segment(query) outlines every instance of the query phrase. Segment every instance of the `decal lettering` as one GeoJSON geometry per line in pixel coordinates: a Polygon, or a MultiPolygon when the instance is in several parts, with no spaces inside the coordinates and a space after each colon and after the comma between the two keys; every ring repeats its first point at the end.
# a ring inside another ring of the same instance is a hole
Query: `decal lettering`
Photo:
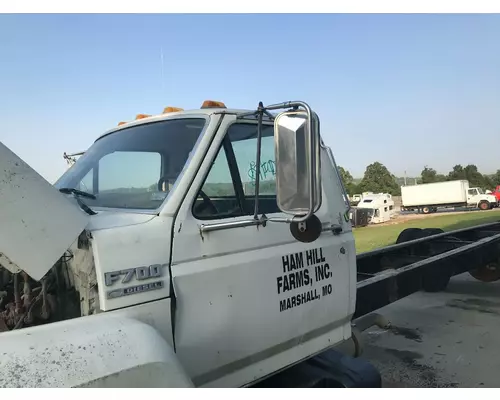
{"type": "Polygon", "coordinates": [[[139,281],[153,278],[162,276],[163,271],[164,267],[167,267],[167,264],[156,264],[148,266],[144,266],[117,271],[108,272],[104,274],[105,286],[111,286],[122,278],[120,283],[125,284],[129,282],[134,278],[139,281]]]}
{"type": "Polygon", "coordinates": [[[160,289],[164,287],[164,281],[157,281],[150,283],[144,284],[113,290],[107,292],[107,298],[110,299],[117,298],[129,295],[141,293],[160,289]]]}
{"type": "Polygon", "coordinates": [[[328,282],[333,276],[333,272],[330,265],[327,261],[322,248],[314,249],[282,256],[282,260],[280,274],[276,279],[277,294],[281,296],[286,293],[286,297],[279,300],[279,308],[281,312],[306,304],[312,301],[317,301],[324,297],[333,294],[333,284],[328,282]],[[287,293],[302,288],[299,293],[287,293]]]}

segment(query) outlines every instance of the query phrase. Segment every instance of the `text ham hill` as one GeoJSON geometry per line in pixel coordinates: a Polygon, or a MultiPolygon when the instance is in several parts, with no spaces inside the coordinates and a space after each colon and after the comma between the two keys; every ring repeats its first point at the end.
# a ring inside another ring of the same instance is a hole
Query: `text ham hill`
{"type": "MultiPolygon", "coordinates": [[[[277,289],[279,294],[305,286],[311,285],[312,281],[309,270],[305,268],[304,259],[304,255],[301,251],[300,253],[282,256],[282,266],[284,275],[277,277],[277,289]]],[[[317,263],[326,262],[321,248],[319,249],[309,250],[305,252],[308,267],[317,263]]]]}

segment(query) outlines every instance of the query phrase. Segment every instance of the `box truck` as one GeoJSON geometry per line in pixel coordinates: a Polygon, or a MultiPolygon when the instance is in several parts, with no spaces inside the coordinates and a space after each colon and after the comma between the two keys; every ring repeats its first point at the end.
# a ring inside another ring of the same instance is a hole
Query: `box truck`
{"type": "Polygon", "coordinates": [[[437,207],[476,207],[482,210],[488,210],[498,205],[495,196],[486,194],[479,188],[469,188],[469,182],[466,180],[453,180],[455,181],[440,182],[409,186],[401,186],[402,202],[402,211],[417,211],[426,214],[437,211],[437,207]]]}

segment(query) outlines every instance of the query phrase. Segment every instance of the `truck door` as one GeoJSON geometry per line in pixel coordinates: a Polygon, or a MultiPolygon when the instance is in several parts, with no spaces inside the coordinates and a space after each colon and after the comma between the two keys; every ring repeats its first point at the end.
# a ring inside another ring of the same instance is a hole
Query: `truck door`
{"type": "Polygon", "coordinates": [[[477,194],[475,189],[468,189],[467,196],[467,203],[468,205],[476,203],[475,202],[475,197],[477,194]]]}
{"type": "MultiPolygon", "coordinates": [[[[305,244],[297,241],[291,236],[289,224],[269,223],[264,226],[239,226],[202,233],[199,226],[220,223],[235,224],[252,219],[254,209],[256,142],[257,125],[252,122],[230,121],[227,116],[210,148],[176,218],[174,229],[172,268],[173,287],[176,298],[174,329],[176,352],[196,386],[212,385],[221,386],[244,385],[343,340],[350,332],[350,320],[354,302],[349,296],[355,294],[355,251],[351,231],[336,236],[327,230],[314,242],[305,244]]],[[[274,161],[274,125],[268,125],[263,128],[259,209],[269,217],[282,216],[276,204],[274,161]]],[[[340,191],[335,192],[336,202],[332,201],[332,191],[340,189],[330,176],[323,175],[323,204],[317,215],[324,224],[339,223],[339,217],[345,210],[340,191]]]]}

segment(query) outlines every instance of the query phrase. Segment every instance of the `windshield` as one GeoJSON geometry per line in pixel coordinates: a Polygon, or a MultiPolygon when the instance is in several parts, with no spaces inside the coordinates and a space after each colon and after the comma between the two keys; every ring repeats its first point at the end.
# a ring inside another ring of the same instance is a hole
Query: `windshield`
{"type": "Polygon", "coordinates": [[[480,188],[477,188],[478,193],[481,194],[485,194],[484,190],[480,188]]]}
{"type": "Polygon", "coordinates": [[[139,209],[155,209],[160,206],[182,170],[190,153],[208,121],[204,118],[183,118],[155,122],[131,127],[105,136],[95,142],[90,148],[71,168],[67,170],[55,184],[57,189],[66,188],[75,189],[95,195],[95,199],[85,198],[85,203],[92,207],[139,209]]]}

